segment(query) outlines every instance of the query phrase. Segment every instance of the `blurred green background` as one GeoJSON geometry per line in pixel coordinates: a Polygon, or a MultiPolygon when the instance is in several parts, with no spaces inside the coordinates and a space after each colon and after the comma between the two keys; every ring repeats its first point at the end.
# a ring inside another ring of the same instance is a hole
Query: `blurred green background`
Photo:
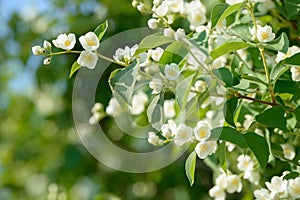
{"type": "MultiPolygon", "coordinates": [[[[12,0],[6,1],[0,0],[0,44],[1,48],[0,59],[0,200],[23,199],[74,200],[127,199],[176,199],[180,200],[193,199],[207,199],[206,193],[211,186],[210,172],[201,162],[197,162],[196,183],[193,187],[190,187],[184,171],[184,164],[186,155],[171,165],[161,170],[143,174],[133,174],[116,171],[108,168],[93,158],[81,144],[78,138],[73,122],[71,106],[72,97],[71,97],[74,78],[68,78],[70,68],[76,57],[71,55],[64,55],[54,58],[49,66],[42,66],[43,59],[32,55],[31,50],[32,45],[42,45],[44,39],[51,40],[57,37],[59,33],[70,32],[75,33],[77,37],[91,30],[106,19],[109,19],[109,29],[104,38],[129,29],[146,26],[148,17],[142,15],[132,7],[130,0],[42,0],[12,0]]],[[[109,90],[104,99],[109,100],[109,90]]]]}

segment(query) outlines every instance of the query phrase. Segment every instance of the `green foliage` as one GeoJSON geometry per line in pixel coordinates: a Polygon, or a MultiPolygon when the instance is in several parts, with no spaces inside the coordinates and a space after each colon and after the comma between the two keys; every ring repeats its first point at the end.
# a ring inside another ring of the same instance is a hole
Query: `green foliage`
{"type": "Polygon", "coordinates": [[[235,111],[237,107],[238,102],[238,98],[237,97],[233,97],[233,98],[228,99],[225,104],[224,107],[224,111],[223,109],[225,120],[228,124],[234,126],[232,127],[236,127],[234,120],[235,116],[235,111]]]}
{"type": "Polygon", "coordinates": [[[214,7],[212,11],[211,19],[212,23],[212,28],[216,26],[219,22],[223,21],[225,18],[239,10],[243,4],[244,3],[238,3],[240,4],[235,4],[230,6],[227,4],[219,4],[214,7]]]}
{"type": "Polygon", "coordinates": [[[163,104],[163,100],[160,95],[156,95],[152,100],[149,105],[147,109],[147,115],[149,122],[150,124],[151,122],[152,127],[159,131],[161,127],[162,126],[164,121],[163,104]]]}
{"type": "Polygon", "coordinates": [[[241,133],[235,129],[230,127],[218,127],[211,130],[211,139],[216,140],[222,140],[230,142],[240,147],[241,148],[247,148],[248,146],[245,140],[245,139],[241,133]]]}
{"type": "Polygon", "coordinates": [[[196,157],[196,152],[193,151],[188,157],[186,160],[185,165],[186,176],[187,176],[191,186],[192,186],[194,182],[195,168],[196,164],[196,160],[197,156],[196,157]]]}

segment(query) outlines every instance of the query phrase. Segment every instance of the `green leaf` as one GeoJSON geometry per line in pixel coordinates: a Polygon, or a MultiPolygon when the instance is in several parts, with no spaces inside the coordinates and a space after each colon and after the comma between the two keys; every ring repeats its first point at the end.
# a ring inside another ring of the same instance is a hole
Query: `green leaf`
{"type": "Polygon", "coordinates": [[[178,83],[176,87],[176,99],[181,109],[184,109],[186,105],[187,100],[190,90],[194,76],[192,75],[188,77],[179,82],[178,83]]]}
{"type": "Polygon", "coordinates": [[[76,62],[78,61],[75,61],[72,66],[70,71],[69,78],[71,78],[74,73],[82,67],[76,62]]]}
{"type": "Polygon", "coordinates": [[[212,72],[221,80],[225,83],[227,87],[233,86],[234,84],[234,78],[232,74],[229,69],[225,67],[223,67],[216,69],[212,69],[212,72]]]}
{"type": "Polygon", "coordinates": [[[196,153],[194,150],[188,157],[185,163],[185,167],[186,175],[189,181],[191,186],[193,185],[194,181],[195,168],[196,162],[196,153]]]}
{"type": "Polygon", "coordinates": [[[280,77],[282,75],[291,67],[283,65],[281,64],[279,64],[275,66],[270,73],[270,78],[273,82],[274,85],[276,82],[280,77]]]}
{"type": "Polygon", "coordinates": [[[225,103],[223,111],[224,112],[225,120],[226,122],[234,127],[236,127],[234,120],[235,113],[235,109],[236,109],[238,103],[238,99],[237,97],[233,97],[233,98],[227,100],[225,103]]]}
{"type": "Polygon", "coordinates": [[[251,41],[252,40],[252,36],[249,30],[250,27],[251,29],[253,25],[249,23],[240,23],[242,24],[238,24],[233,26],[228,30],[231,32],[238,37],[239,37],[248,41],[251,41]]]}
{"type": "Polygon", "coordinates": [[[212,28],[215,27],[218,23],[222,21],[227,17],[235,12],[239,10],[243,3],[236,4],[228,6],[228,4],[223,3],[215,6],[212,11],[211,18],[212,25],[211,26],[212,28]]]}
{"type": "Polygon", "coordinates": [[[160,33],[156,33],[151,35],[150,35],[146,37],[142,40],[138,46],[137,50],[136,50],[134,55],[137,55],[148,50],[165,44],[173,42],[174,40],[170,38],[164,36],[164,35],[160,33]]]}
{"type": "Polygon", "coordinates": [[[97,27],[94,31],[94,33],[98,36],[98,40],[100,41],[104,35],[108,27],[108,22],[106,19],[105,22],[104,22],[97,27]]]}
{"type": "Polygon", "coordinates": [[[147,115],[149,122],[152,126],[154,128],[159,131],[161,127],[163,124],[163,99],[160,95],[156,95],[152,100],[149,105],[147,109],[147,115]]]}
{"type": "Polygon", "coordinates": [[[297,124],[296,122],[295,128],[300,128],[300,106],[298,106],[294,111],[295,117],[296,115],[297,124]]]}
{"type": "Polygon", "coordinates": [[[283,61],[284,64],[293,65],[300,65],[300,53],[296,53],[298,54],[295,54],[292,56],[288,58],[283,61]]]}
{"type": "Polygon", "coordinates": [[[241,39],[237,38],[239,39],[232,39],[225,42],[223,44],[212,51],[211,52],[211,56],[214,60],[215,59],[225,54],[230,53],[236,51],[240,49],[246,48],[251,46],[252,45],[245,42],[241,39]]]}
{"type": "Polygon", "coordinates": [[[171,43],[164,51],[159,61],[160,64],[164,64],[175,63],[179,63],[185,56],[188,52],[181,44],[176,41],[176,42],[171,43]]]}
{"type": "Polygon", "coordinates": [[[260,123],[273,128],[278,128],[284,131],[287,131],[286,125],[287,123],[285,116],[284,117],[285,112],[282,106],[275,106],[266,110],[262,113],[256,116],[255,119],[260,123]]]}
{"type": "Polygon", "coordinates": [[[240,132],[233,128],[229,127],[218,127],[211,130],[211,139],[214,140],[222,140],[230,142],[242,148],[246,148],[248,147],[246,142],[243,136],[240,132]]]}
{"type": "Polygon", "coordinates": [[[268,162],[269,156],[270,154],[268,145],[264,137],[261,136],[253,132],[249,132],[244,135],[244,137],[246,142],[248,146],[257,159],[263,169],[265,169],[268,162]]]}
{"type": "Polygon", "coordinates": [[[289,47],[289,40],[286,34],[286,33],[283,32],[279,37],[272,41],[264,45],[266,47],[264,48],[270,49],[276,51],[280,51],[284,53],[286,53],[289,47]]]}
{"type": "Polygon", "coordinates": [[[226,163],[226,142],[224,141],[219,145],[218,146],[218,150],[217,148],[216,154],[219,160],[219,164],[225,172],[226,170],[227,172],[226,163]]]}
{"type": "Polygon", "coordinates": [[[133,96],[136,80],[137,69],[136,66],[137,62],[135,61],[125,68],[121,69],[117,69],[111,73],[110,77],[109,78],[109,83],[112,91],[116,98],[118,102],[122,107],[126,105],[127,104],[131,105],[132,94],[133,96]]]}
{"type": "Polygon", "coordinates": [[[276,83],[274,88],[274,92],[277,93],[286,93],[293,94],[293,100],[297,101],[299,99],[300,95],[300,89],[298,83],[295,82],[291,80],[283,80],[279,79],[276,83]]]}
{"type": "Polygon", "coordinates": [[[300,174],[297,172],[291,172],[287,174],[282,178],[286,180],[293,179],[294,179],[300,176],[300,174]]]}

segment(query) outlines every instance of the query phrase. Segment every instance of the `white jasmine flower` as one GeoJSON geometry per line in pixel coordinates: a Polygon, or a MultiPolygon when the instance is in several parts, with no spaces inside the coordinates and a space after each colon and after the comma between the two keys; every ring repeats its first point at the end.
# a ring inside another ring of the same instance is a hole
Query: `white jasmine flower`
{"type": "Polygon", "coordinates": [[[227,188],[228,184],[227,179],[227,175],[225,173],[221,173],[216,179],[216,185],[220,187],[221,189],[225,190],[227,188]]]}
{"type": "Polygon", "coordinates": [[[93,32],[87,32],[89,33],[84,34],[86,35],[80,36],[79,40],[81,44],[84,49],[89,51],[93,51],[97,49],[98,49],[99,45],[99,41],[97,35],[93,32]]]}
{"type": "Polygon", "coordinates": [[[194,129],[194,133],[195,137],[198,141],[204,141],[208,139],[211,135],[210,128],[208,125],[208,124],[201,122],[203,123],[197,123],[197,125],[194,129]]]}
{"type": "Polygon", "coordinates": [[[215,141],[202,141],[198,143],[195,148],[195,151],[200,159],[203,159],[212,154],[216,151],[217,146],[217,142],[215,141]]]}
{"type": "Polygon", "coordinates": [[[170,28],[165,28],[163,31],[164,36],[166,37],[173,38],[175,33],[174,30],[173,30],[170,28]]]}
{"type": "Polygon", "coordinates": [[[287,189],[287,181],[282,179],[281,177],[275,176],[273,178],[272,176],[271,182],[267,182],[265,183],[267,187],[271,192],[272,193],[284,194],[287,189]]]}
{"type": "Polygon", "coordinates": [[[290,47],[289,47],[287,52],[286,53],[278,52],[277,56],[276,57],[275,61],[278,63],[283,60],[292,56],[300,52],[300,48],[294,45],[290,47]]]}
{"type": "Polygon", "coordinates": [[[201,80],[197,80],[199,81],[196,81],[193,87],[191,88],[200,93],[204,92],[206,88],[206,84],[205,81],[201,80]]]}
{"type": "Polygon", "coordinates": [[[130,49],[127,45],[124,49],[120,48],[117,49],[114,56],[113,57],[116,61],[120,61],[122,62],[129,63],[134,60],[133,56],[135,52],[138,47],[137,43],[136,45],[135,45],[131,48],[130,49]]]}
{"type": "Polygon", "coordinates": [[[283,144],[281,144],[282,150],[283,148],[284,157],[290,160],[293,160],[296,155],[295,150],[295,148],[291,145],[287,143],[283,144]]]}
{"type": "Polygon", "coordinates": [[[157,62],[159,61],[164,51],[162,48],[158,47],[155,49],[150,51],[151,55],[150,53],[152,59],[157,62]]]}
{"type": "Polygon", "coordinates": [[[45,49],[40,46],[33,46],[32,49],[32,53],[35,55],[40,55],[45,54],[45,49]]]}
{"type": "Polygon", "coordinates": [[[157,136],[154,132],[149,132],[148,135],[148,143],[156,146],[160,146],[164,144],[164,141],[157,136]]]}
{"type": "Polygon", "coordinates": [[[157,29],[158,28],[158,24],[157,19],[153,18],[150,18],[147,23],[149,28],[152,29],[157,29]]]}
{"type": "MultiPolygon", "coordinates": [[[[272,41],[275,37],[275,35],[272,31],[272,27],[268,25],[266,25],[263,27],[259,25],[257,25],[257,38],[259,42],[268,42],[272,41]]],[[[253,36],[255,32],[256,31],[252,30],[250,31],[253,36]]]]}
{"type": "Polygon", "coordinates": [[[241,3],[244,1],[242,0],[226,0],[226,3],[230,5],[239,4],[237,3],[241,3]]]}
{"type": "Polygon", "coordinates": [[[242,183],[240,177],[237,175],[228,175],[227,178],[227,182],[228,184],[226,190],[228,193],[241,192],[242,188],[242,183]]]}
{"type": "Polygon", "coordinates": [[[251,171],[253,169],[254,163],[250,156],[246,155],[242,155],[244,154],[240,155],[237,159],[238,162],[237,167],[240,171],[251,171]]]}
{"type": "Polygon", "coordinates": [[[177,128],[174,140],[174,142],[176,145],[180,145],[180,146],[190,141],[193,135],[193,129],[191,127],[187,126],[184,124],[179,124],[179,126],[177,128]]]}
{"type": "Polygon", "coordinates": [[[159,94],[163,88],[163,84],[161,80],[157,78],[153,78],[149,83],[149,87],[153,90],[152,93],[153,94],[159,94]]]}
{"type": "Polygon", "coordinates": [[[183,12],[184,8],[184,1],[182,0],[169,0],[171,1],[167,1],[167,3],[171,12],[175,13],[179,13],[183,12]]]}
{"type": "Polygon", "coordinates": [[[266,0],[262,2],[257,5],[257,9],[262,15],[265,14],[270,10],[274,9],[275,7],[275,5],[272,0],[266,0]]]}
{"type": "Polygon", "coordinates": [[[185,37],[185,33],[184,29],[179,28],[179,30],[178,28],[174,34],[174,39],[177,41],[179,41],[180,38],[185,37]]]}
{"type": "Polygon", "coordinates": [[[67,35],[67,34],[63,33],[65,34],[62,34],[58,35],[57,39],[53,40],[52,41],[53,44],[58,48],[60,48],[66,50],[70,50],[75,46],[76,40],[75,35],[71,33],[67,35]]]}
{"type": "Polygon", "coordinates": [[[209,191],[209,196],[215,199],[216,200],[225,200],[226,196],[226,194],[224,190],[223,189],[216,185],[217,186],[212,187],[209,191]]]}
{"type": "Polygon", "coordinates": [[[172,64],[167,64],[165,67],[165,75],[167,79],[171,80],[175,80],[179,77],[179,73],[180,74],[178,65],[174,63],[170,63],[172,64]]]}
{"type": "Polygon", "coordinates": [[[166,2],[164,0],[158,7],[154,9],[154,12],[157,16],[162,17],[166,15],[168,11],[168,6],[166,2]]]}
{"type": "Polygon", "coordinates": [[[111,98],[108,105],[106,109],[106,113],[111,116],[115,117],[120,116],[123,111],[123,109],[117,101],[116,98],[111,98]]]}
{"type": "Polygon", "coordinates": [[[292,66],[290,70],[292,74],[292,80],[296,82],[300,81],[300,66],[292,66]]]}
{"type": "Polygon", "coordinates": [[[157,5],[161,4],[162,0],[153,0],[153,4],[157,6],[157,5]]]}
{"type": "Polygon", "coordinates": [[[164,103],[163,107],[164,109],[164,116],[167,118],[174,118],[176,116],[175,107],[175,100],[173,99],[168,99],[170,100],[165,100],[164,103]]]}
{"type": "Polygon", "coordinates": [[[144,113],[145,108],[145,104],[146,104],[148,100],[148,96],[143,92],[139,91],[141,92],[136,93],[138,94],[133,95],[132,100],[132,105],[129,110],[132,115],[140,115],[143,111],[144,113]]]}
{"type": "Polygon", "coordinates": [[[244,173],[244,174],[243,178],[248,180],[255,185],[258,185],[260,180],[260,173],[256,171],[248,170],[247,169],[244,173]]]}
{"type": "Polygon", "coordinates": [[[51,62],[51,58],[49,57],[50,58],[45,58],[43,61],[44,66],[45,65],[49,65],[51,62]]]}
{"type": "Polygon", "coordinates": [[[52,46],[51,43],[46,40],[44,40],[43,45],[44,48],[48,50],[50,50],[52,46]]]}
{"type": "Polygon", "coordinates": [[[168,124],[164,124],[162,125],[161,130],[163,136],[168,139],[173,137],[176,133],[177,127],[174,121],[172,120],[168,120],[168,124]]]}
{"type": "Polygon", "coordinates": [[[98,59],[97,55],[95,53],[88,51],[82,51],[80,54],[80,55],[77,60],[77,63],[81,66],[86,67],[90,69],[94,69],[97,63],[98,59]]]}
{"type": "Polygon", "coordinates": [[[289,193],[292,197],[296,199],[296,198],[300,198],[300,177],[298,177],[289,181],[288,189],[289,193]]]}
{"type": "Polygon", "coordinates": [[[196,9],[198,10],[192,10],[192,11],[188,13],[188,21],[190,22],[190,26],[191,30],[196,30],[196,26],[197,27],[204,24],[206,21],[206,16],[204,12],[203,13],[201,9],[196,9]]]}
{"type": "Polygon", "coordinates": [[[254,191],[254,195],[256,200],[271,200],[270,194],[269,190],[268,190],[264,188],[260,189],[258,189],[254,191]]]}

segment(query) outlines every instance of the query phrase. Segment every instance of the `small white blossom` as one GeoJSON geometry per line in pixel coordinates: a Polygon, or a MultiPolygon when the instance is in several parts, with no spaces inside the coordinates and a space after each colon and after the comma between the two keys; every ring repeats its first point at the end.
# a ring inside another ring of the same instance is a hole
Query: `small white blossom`
{"type": "Polygon", "coordinates": [[[120,116],[123,111],[123,109],[117,101],[116,98],[111,98],[107,107],[106,108],[106,113],[111,116],[115,117],[120,116]]]}
{"type": "Polygon", "coordinates": [[[287,143],[283,144],[281,144],[282,150],[283,148],[284,157],[290,160],[294,160],[292,159],[296,156],[295,149],[293,146],[287,143]]]}
{"type": "Polygon", "coordinates": [[[153,18],[150,18],[147,23],[149,28],[152,29],[157,29],[158,28],[158,24],[157,19],[153,18]]]}
{"type": "Polygon", "coordinates": [[[164,0],[158,7],[154,9],[154,13],[159,17],[162,17],[166,15],[168,11],[168,6],[166,2],[164,0]]]}
{"type": "Polygon", "coordinates": [[[274,176],[273,178],[272,176],[271,182],[267,182],[265,183],[267,187],[271,192],[272,193],[284,194],[287,190],[287,181],[280,177],[276,176],[274,176]]]}
{"type": "Polygon", "coordinates": [[[196,30],[197,27],[204,24],[206,21],[206,16],[204,12],[203,13],[201,9],[196,9],[198,10],[192,10],[192,11],[188,13],[188,21],[190,22],[190,26],[191,30],[196,30]]]}
{"type": "Polygon", "coordinates": [[[215,141],[202,141],[198,143],[195,148],[195,151],[200,159],[203,159],[212,154],[216,151],[217,147],[217,142],[215,141]]]}
{"type": "Polygon", "coordinates": [[[174,121],[172,120],[168,120],[168,124],[163,124],[161,128],[162,135],[166,138],[168,139],[173,137],[174,136],[175,136],[177,128],[177,127],[174,121]]]}
{"type": "Polygon", "coordinates": [[[134,46],[130,48],[127,45],[124,49],[120,48],[117,49],[114,56],[113,57],[116,61],[120,61],[123,62],[128,63],[132,61],[133,61],[133,56],[135,52],[138,47],[137,43],[135,46],[134,44],[134,46]]]}
{"type": "Polygon", "coordinates": [[[228,142],[226,142],[226,144],[228,152],[231,152],[235,149],[236,145],[232,143],[228,142]]]}
{"type": "Polygon", "coordinates": [[[292,66],[290,70],[292,74],[292,80],[296,82],[300,81],[300,66],[292,66]]]}
{"type": "Polygon", "coordinates": [[[173,99],[168,99],[170,100],[165,100],[164,103],[163,107],[164,109],[164,116],[167,118],[174,118],[176,116],[175,105],[175,100],[173,99]]]}
{"type": "Polygon", "coordinates": [[[97,35],[93,32],[87,32],[89,33],[84,34],[86,35],[80,36],[79,40],[81,44],[84,49],[89,51],[93,51],[97,49],[98,49],[99,45],[99,41],[97,35]]]}
{"type": "Polygon", "coordinates": [[[165,74],[166,78],[170,80],[174,80],[178,79],[179,75],[180,74],[178,65],[174,63],[170,63],[172,64],[167,64],[165,67],[165,74]]]}
{"type": "Polygon", "coordinates": [[[226,190],[228,193],[241,192],[242,188],[242,183],[240,177],[238,175],[232,174],[234,175],[228,175],[227,178],[227,182],[228,184],[226,190]]]}
{"type": "Polygon", "coordinates": [[[175,33],[174,30],[173,30],[170,28],[165,28],[163,31],[164,36],[166,37],[173,38],[175,33]]]}
{"type": "Polygon", "coordinates": [[[177,128],[174,140],[174,142],[176,145],[180,145],[180,146],[190,141],[193,135],[193,129],[191,127],[187,126],[184,124],[179,124],[179,126],[177,128]]]}
{"type": "Polygon", "coordinates": [[[46,40],[44,40],[43,45],[44,48],[48,50],[50,50],[52,46],[51,43],[46,40]]]}
{"type": "Polygon", "coordinates": [[[180,38],[185,37],[185,33],[184,29],[179,28],[179,30],[178,28],[174,34],[174,39],[177,41],[181,40],[180,39],[180,38]]]}
{"type": "Polygon", "coordinates": [[[216,179],[216,185],[220,187],[221,189],[225,190],[227,188],[228,184],[227,179],[227,175],[225,173],[221,173],[216,179]]]}
{"type": "Polygon", "coordinates": [[[204,92],[206,88],[206,84],[205,81],[201,80],[198,80],[198,82],[197,80],[192,88],[196,91],[200,93],[204,92]]]}
{"type": "Polygon", "coordinates": [[[256,118],[252,115],[246,114],[244,117],[245,119],[243,123],[243,127],[246,129],[248,129],[252,123],[255,119],[256,118]]]}
{"type": "Polygon", "coordinates": [[[223,189],[216,185],[217,186],[212,187],[209,191],[209,196],[215,199],[216,200],[225,200],[226,196],[226,194],[224,190],[223,189]]]}
{"type": "Polygon", "coordinates": [[[244,174],[243,178],[248,180],[255,185],[258,185],[260,180],[260,176],[259,172],[250,170],[246,170],[244,173],[244,174]]]}
{"type": "Polygon", "coordinates": [[[49,57],[50,58],[45,58],[43,61],[44,66],[45,65],[49,65],[51,62],[51,58],[49,57]]]}
{"type": "Polygon", "coordinates": [[[250,156],[246,155],[242,155],[244,154],[240,155],[237,159],[238,161],[237,168],[241,171],[251,171],[253,169],[254,163],[250,156]]]}
{"type": "Polygon", "coordinates": [[[241,3],[244,1],[242,0],[226,0],[226,3],[230,5],[239,4],[237,3],[241,3]]]}
{"type": "Polygon", "coordinates": [[[160,146],[164,144],[164,141],[157,136],[154,132],[149,132],[148,135],[148,143],[156,146],[160,146]]]}
{"type": "Polygon", "coordinates": [[[97,103],[95,103],[91,110],[93,114],[94,113],[95,113],[103,111],[103,108],[104,110],[103,104],[99,103],[98,101],[97,103]]]}
{"type": "Polygon", "coordinates": [[[146,104],[148,100],[148,96],[143,92],[139,91],[141,92],[136,93],[138,94],[133,95],[132,100],[132,105],[129,110],[132,115],[140,115],[143,111],[144,113],[145,108],[145,104],[146,104]]]}
{"type": "Polygon", "coordinates": [[[164,51],[162,48],[158,47],[155,49],[149,51],[151,52],[149,52],[151,56],[152,59],[157,62],[159,61],[164,51]]]}
{"type": "Polygon", "coordinates": [[[80,55],[77,60],[77,63],[81,66],[86,67],[90,69],[94,69],[97,63],[98,59],[97,55],[95,53],[88,51],[82,51],[80,54],[80,55]]]}
{"type": "MultiPolygon", "coordinates": [[[[272,41],[275,37],[275,35],[272,31],[272,27],[268,25],[266,25],[263,27],[259,25],[257,25],[257,36],[256,36],[259,42],[268,42],[272,41]]],[[[253,36],[255,33],[254,26],[250,31],[253,36]]]]}
{"type": "Polygon", "coordinates": [[[259,189],[254,191],[254,195],[256,200],[271,200],[270,193],[267,189],[263,188],[261,189],[259,189]]]}
{"type": "Polygon", "coordinates": [[[296,198],[300,198],[300,177],[298,177],[289,181],[288,189],[289,193],[292,197],[296,199],[296,198]]]}
{"type": "Polygon", "coordinates": [[[62,34],[58,35],[57,39],[53,40],[52,41],[53,44],[58,48],[60,48],[66,50],[70,50],[75,46],[76,40],[75,35],[71,33],[67,35],[67,34],[63,33],[65,34],[62,34]]]}
{"type": "Polygon", "coordinates": [[[45,53],[45,49],[40,46],[33,46],[32,49],[32,53],[35,55],[41,55],[45,53]]]}
{"type": "Polygon", "coordinates": [[[184,1],[182,0],[169,0],[171,1],[167,1],[168,6],[170,11],[174,13],[182,13],[184,9],[184,1]]]}
{"type": "Polygon", "coordinates": [[[153,94],[159,94],[163,88],[163,84],[161,80],[157,78],[153,78],[149,83],[149,87],[153,90],[152,93],[153,94]]]}
{"type": "Polygon", "coordinates": [[[289,47],[287,52],[286,53],[280,52],[278,52],[277,57],[276,55],[275,61],[278,63],[283,60],[292,56],[300,52],[300,48],[298,46],[292,45],[294,46],[289,47]]]}
{"type": "Polygon", "coordinates": [[[204,141],[208,139],[211,135],[210,128],[208,125],[209,124],[203,123],[197,123],[197,125],[194,129],[194,133],[195,137],[198,141],[204,141]]]}

